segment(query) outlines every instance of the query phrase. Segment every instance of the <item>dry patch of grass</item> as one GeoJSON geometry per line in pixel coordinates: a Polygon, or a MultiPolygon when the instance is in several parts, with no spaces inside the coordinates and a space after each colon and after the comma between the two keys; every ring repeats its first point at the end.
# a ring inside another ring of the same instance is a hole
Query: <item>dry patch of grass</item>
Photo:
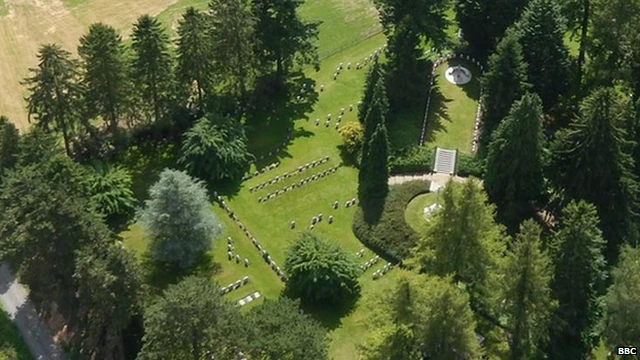
{"type": "Polygon", "coordinates": [[[131,25],[139,15],[146,13],[157,15],[177,0],[163,0],[109,1],[89,0],[82,2],[74,2],[75,6],[69,8],[60,0],[0,0],[0,89],[0,113],[9,117],[18,127],[23,129],[27,126],[27,122],[24,98],[26,93],[20,82],[28,73],[28,68],[37,65],[36,53],[42,43],[59,43],[66,49],[75,53],[79,37],[85,33],[88,25],[99,21],[113,26],[125,35],[129,33],[131,25]]]}

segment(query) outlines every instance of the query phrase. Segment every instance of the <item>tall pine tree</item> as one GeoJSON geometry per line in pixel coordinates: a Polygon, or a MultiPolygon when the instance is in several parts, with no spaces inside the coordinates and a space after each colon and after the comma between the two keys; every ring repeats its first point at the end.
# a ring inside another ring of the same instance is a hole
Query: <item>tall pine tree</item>
{"type": "Polygon", "coordinates": [[[570,203],[562,210],[559,229],[555,235],[555,274],[552,288],[553,294],[559,305],[555,314],[555,320],[550,333],[552,339],[549,354],[549,359],[586,359],[595,343],[594,329],[599,320],[601,314],[600,297],[604,289],[605,271],[606,264],[602,253],[604,246],[602,234],[598,227],[599,223],[597,212],[593,205],[582,201],[570,203]]]}
{"type": "Polygon", "coordinates": [[[250,9],[250,0],[210,0],[209,5],[209,34],[212,44],[212,52],[216,73],[221,79],[226,92],[235,97],[244,97],[256,69],[256,60],[253,50],[256,46],[253,30],[257,21],[250,9]]]}
{"type": "Polygon", "coordinates": [[[14,124],[10,122],[5,116],[0,116],[0,184],[1,182],[1,178],[4,173],[15,166],[18,162],[20,134],[14,124]]]}
{"type": "MultiPolygon", "coordinates": [[[[361,102],[358,106],[358,119],[361,124],[365,124],[367,114],[372,104],[375,90],[378,86],[378,80],[383,77],[381,66],[376,58],[373,65],[369,70],[367,74],[363,95],[361,102]]],[[[381,89],[384,90],[384,87],[381,89]]]]}
{"type": "Polygon", "coordinates": [[[213,90],[213,81],[215,74],[213,70],[212,45],[207,34],[207,19],[204,13],[190,6],[185,12],[178,25],[177,56],[177,79],[183,91],[190,95],[188,97],[200,110],[204,109],[205,96],[208,92],[213,90]]]}
{"type": "Polygon", "coordinates": [[[508,228],[514,231],[522,220],[533,213],[535,203],[538,201],[543,190],[542,157],[542,136],[541,123],[543,115],[540,98],[534,94],[526,94],[513,105],[509,114],[500,125],[493,135],[493,139],[489,147],[486,168],[485,187],[490,201],[496,204],[500,220],[506,224],[508,228]]]}
{"type": "Polygon", "coordinates": [[[533,91],[541,97],[544,109],[548,110],[556,105],[561,95],[565,94],[569,88],[570,68],[568,49],[564,42],[565,29],[564,20],[561,15],[559,6],[555,0],[531,0],[516,27],[520,33],[520,42],[522,46],[524,58],[528,66],[528,79],[533,87],[533,91]]]}
{"type": "Polygon", "coordinates": [[[71,156],[71,147],[70,142],[79,119],[81,106],[79,102],[82,93],[79,84],[79,65],[77,61],[71,58],[71,54],[56,44],[45,44],[40,47],[38,54],[39,62],[37,68],[30,68],[31,75],[23,81],[28,86],[29,94],[27,98],[30,121],[34,116],[36,124],[47,131],[53,130],[58,131],[62,134],[67,155],[71,156]]]}
{"type": "Polygon", "coordinates": [[[581,104],[579,116],[570,123],[568,128],[559,132],[551,146],[552,156],[550,167],[558,186],[564,189],[568,197],[574,199],[584,199],[597,207],[603,233],[607,244],[607,259],[614,259],[619,245],[626,239],[632,241],[637,237],[634,223],[637,198],[637,185],[632,173],[633,162],[629,154],[625,150],[629,148],[621,125],[632,120],[628,118],[633,112],[627,97],[609,88],[600,88],[593,91],[581,104]]]}
{"type": "Polygon", "coordinates": [[[539,358],[542,354],[548,337],[548,328],[553,312],[557,306],[551,297],[552,266],[548,254],[542,250],[540,241],[541,229],[533,220],[526,220],[522,224],[510,250],[507,254],[503,274],[505,295],[504,312],[510,337],[510,353],[509,358],[514,360],[539,358]]]}
{"type": "Polygon", "coordinates": [[[125,58],[125,49],[121,37],[113,27],[100,23],[90,25],[88,33],[81,37],[78,52],[82,60],[84,69],[82,83],[84,90],[84,97],[89,117],[101,116],[103,120],[107,123],[111,133],[116,133],[119,121],[129,108],[130,88],[127,65],[125,58]]]}
{"type": "Polygon", "coordinates": [[[386,91],[385,82],[383,77],[378,77],[369,105],[364,116],[364,121],[362,153],[363,159],[368,153],[368,146],[376,129],[379,124],[386,124],[387,116],[389,112],[389,104],[386,91]]]}
{"type": "Polygon", "coordinates": [[[145,118],[160,121],[168,115],[170,108],[170,102],[174,91],[172,60],[169,50],[169,39],[158,20],[150,15],[142,15],[133,26],[132,45],[134,56],[132,64],[132,77],[136,85],[139,104],[143,111],[145,118]]]}
{"type": "Polygon", "coordinates": [[[358,192],[359,201],[360,205],[363,210],[365,219],[369,223],[375,223],[380,217],[388,191],[388,182],[389,172],[388,165],[389,147],[387,131],[385,124],[381,121],[377,126],[371,138],[366,154],[363,154],[359,175],[358,192]]]}
{"type": "Polygon", "coordinates": [[[489,57],[487,69],[481,80],[483,91],[482,131],[479,149],[480,156],[486,156],[493,131],[497,128],[499,124],[508,114],[513,103],[523,95],[528,87],[526,83],[527,75],[527,68],[522,55],[522,47],[519,43],[517,32],[508,31],[497,46],[495,53],[489,57]]]}
{"type": "Polygon", "coordinates": [[[272,74],[275,67],[275,79],[279,82],[283,82],[290,72],[293,66],[311,64],[319,67],[317,48],[314,42],[318,37],[318,23],[306,22],[298,14],[299,7],[303,4],[303,0],[252,0],[252,10],[257,19],[254,35],[257,41],[256,52],[257,58],[266,74],[272,74]]]}

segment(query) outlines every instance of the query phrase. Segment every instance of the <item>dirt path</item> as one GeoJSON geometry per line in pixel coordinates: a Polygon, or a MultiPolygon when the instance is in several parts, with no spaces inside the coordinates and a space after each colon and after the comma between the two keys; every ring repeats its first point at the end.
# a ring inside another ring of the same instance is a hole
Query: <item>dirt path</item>
{"type": "Polygon", "coordinates": [[[39,317],[33,305],[28,299],[28,292],[17,280],[11,272],[6,264],[0,264],[0,304],[7,312],[10,318],[16,325],[34,358],[38,360],[68,360],[67,356],[58,348],[54,342],[51,334],[44,323],[39,317]]]}

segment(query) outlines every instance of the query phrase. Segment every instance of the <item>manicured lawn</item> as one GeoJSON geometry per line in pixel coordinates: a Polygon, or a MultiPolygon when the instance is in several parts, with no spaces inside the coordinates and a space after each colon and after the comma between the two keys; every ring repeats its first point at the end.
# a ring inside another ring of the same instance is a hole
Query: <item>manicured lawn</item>
{"type": "Polygon", "coordinates": [[[480,85],[478,79],[480,75],[479,69],[468,61],[454,59],[440,65],[436,70],[434,86],[429,112],[425,139],[425,143],[432,148],[436,146],[449,149],[456,149],[465,153],[471,153],[471,145],[477,104],[480,94],[480,85]],[[461,86],[453,84],[446,80],[444,73],[448,67],[458,65],[460,64],[471,71],[473,75],[471,82],[461,86]]]}
{"type": "Polygon", "coordinates": [[[13,324],[4,310],[0,308],[0,360],[29,360],[33,359],[14,324],[13,324]]]}
{"type": "Polygon", "coordinates": [[[409,203],[405,211],[405,220],[415,231],[419,233],[423,233],[426,223],[427,223],[423,215],[424,208],[429,206],[434,203],[438,203],[439,198],[437,193],[430,193],[426,194],[423,194],[416,197],[409,203]]]}

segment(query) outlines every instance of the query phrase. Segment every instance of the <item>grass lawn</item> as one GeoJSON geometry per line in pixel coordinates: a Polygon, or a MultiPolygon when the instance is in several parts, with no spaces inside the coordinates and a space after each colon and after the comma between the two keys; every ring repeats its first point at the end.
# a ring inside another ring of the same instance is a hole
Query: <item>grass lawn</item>
{"type": "Polygon", "coordinates": [[[0,308],[0,360],[29,360],[33,359],[24,342],[19,334],[18,330],[9,318],[7,313],[0,308]]]}
{"type": "Polygon", "coordinates": [[[436,146],[449,149],[457,149],[461,152],[470,154],[477,103],[480,96],[479,69],[469,61],[454,59],[440,65],[436,70],[434,85],[428,117],[425,142],[430,147],[436,146]],[[459,63],[471,71],[473,75],[471,82],[461,86],[453,84],[446,80],[444,73],[448,67],[458,65],[459,63]]]}
{"type": "Polygon", "coordinates": [[[405,210],[405,220],[416,232],[421,233],[424,231],[426,223],[423,213],[424,208],[429,206],[434,203],[438,203],[438,193],[426,193],[428,194],[423,194],[416,197],[408,204],[405,210]]]}

